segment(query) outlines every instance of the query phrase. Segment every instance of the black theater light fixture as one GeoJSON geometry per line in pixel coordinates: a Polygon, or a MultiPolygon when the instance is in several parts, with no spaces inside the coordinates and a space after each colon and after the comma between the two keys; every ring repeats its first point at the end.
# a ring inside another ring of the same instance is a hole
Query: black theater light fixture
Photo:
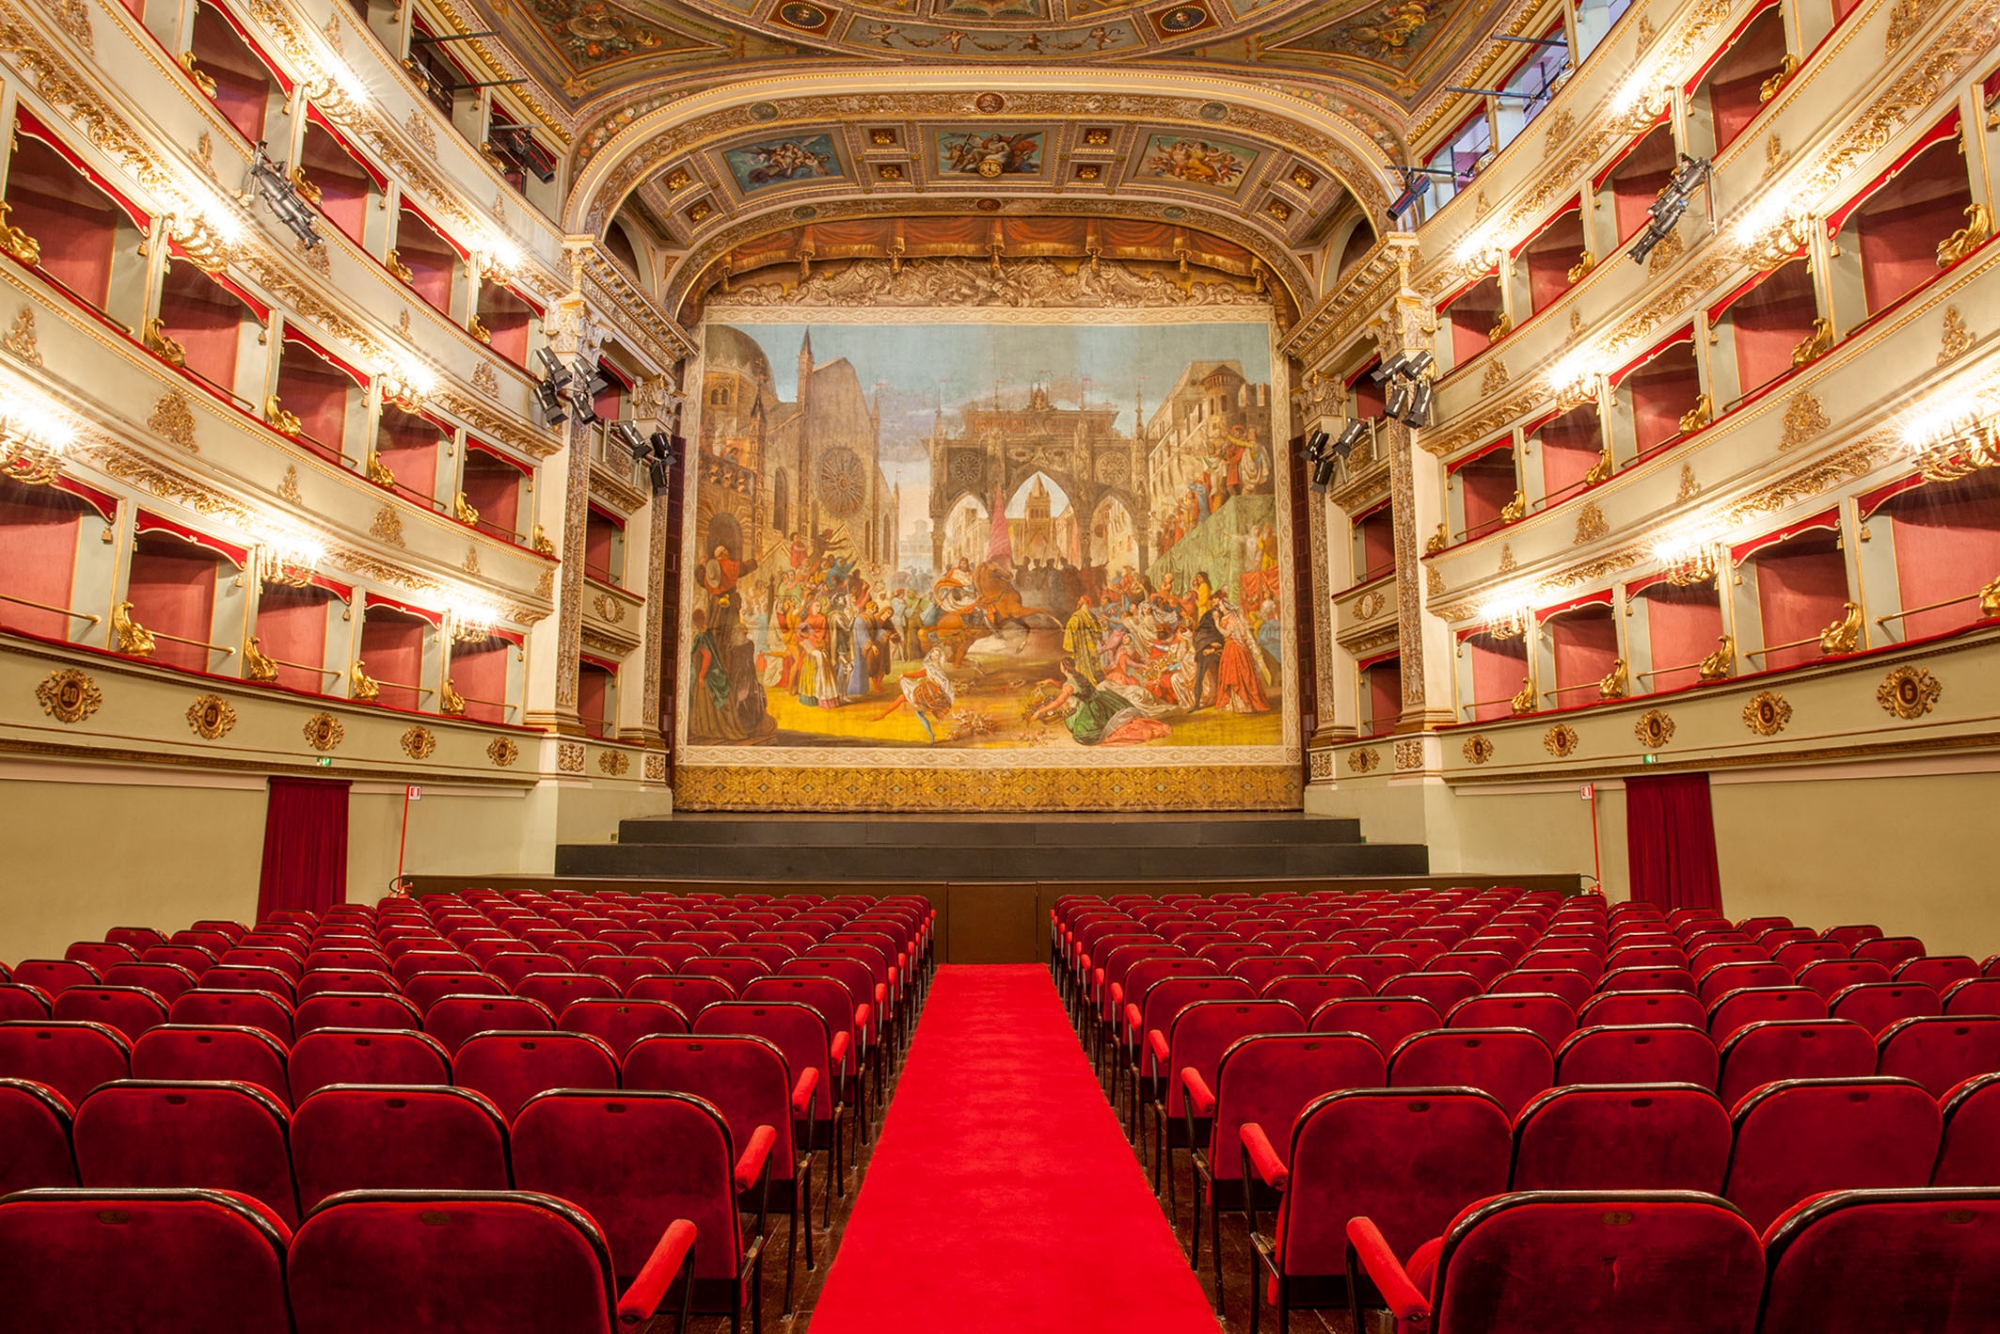
{"type": "Polygon", "coordinates": [[[255,146],[256,157],[251,165],[249,189],[263,198],[282,224],[292,231],[307,249],[318,247],[322,239],[316,231],[315,218],[310,206],[300,197],[293,181],[288,178],[284,161],[273,162],[267,154],[265,141],[258,141],[255,146]]]}
{"type": "MultiPolygon", "coordinates": [[[[1681,152],[1675,173],[1648,209],[1649,221],[1627,253],[1635,262],[1645,263],[1654,248],[1671,234],[1686,211],[1695,190],[1711,178],[1712,162],[1708,159],[1695,159],[1681,152]]],[[[1712,211],[1713,200],[1711,191],[1710,206],[1712,211]]]]}

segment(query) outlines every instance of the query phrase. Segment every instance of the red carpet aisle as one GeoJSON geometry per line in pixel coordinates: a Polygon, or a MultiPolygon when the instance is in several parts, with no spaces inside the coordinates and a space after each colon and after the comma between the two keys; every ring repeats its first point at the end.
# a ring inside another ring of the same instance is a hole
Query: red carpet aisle
{"type": "Polygon", "coordinates": [[[1046,1331],[1214,1334],[1218,1326],[1081,1051],[1046,970],[1034,965],[941,967],[859,1198],[810,1325],[811,1334],[883,1334],[884,1330],[965,1334],[1046,1331]]]}

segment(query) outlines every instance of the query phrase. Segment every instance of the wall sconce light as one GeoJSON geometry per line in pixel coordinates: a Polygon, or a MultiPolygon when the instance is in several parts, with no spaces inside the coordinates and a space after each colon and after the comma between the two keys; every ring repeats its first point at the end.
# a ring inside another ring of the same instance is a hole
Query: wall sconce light
{"type": "Polygon", "coordinates": [[[1930,481],[1954,482],[1982,469],[2000,467],[2000,414],[1993,413],[1985,402],[1976,398],[1955,400],[1922,415],[1905,429],[1904,440],[1920,473],[1930,481]]]}
{"type": "Polygon", "coordinates": [[[1719,531],[1713,521],[1700,521],[1666,536],[1654,545],[1653,554],[1661,562],[1667,581],[1678,587],[1687,587],[1714,579],[1721,567],[1719,531]]]}
{"type": "Polygon", "coordinates": [[[48,404],[30,398],[15,396],[0,404],[0,474],[12,480],[31,485],[47,485],[56,480],[75,440],[75,429],[65,417],[48,404]]]}
{"type": "Polygon", "coordinates": [[[1480,606],[1479,615],[1486,634],[1497,641],[1523,637],[1533,619],[1533,589],[1526,586],[1513,586],[1500,591],[1480,606]]]}

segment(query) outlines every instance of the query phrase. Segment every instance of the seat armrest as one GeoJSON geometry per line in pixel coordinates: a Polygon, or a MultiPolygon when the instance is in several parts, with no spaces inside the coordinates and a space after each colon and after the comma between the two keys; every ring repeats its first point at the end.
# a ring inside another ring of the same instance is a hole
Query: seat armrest
{"type": "Polygon", "coordinates": [[[886,1003],[887,995],[887,989],[885,984],[877,983],[874,989],[875,1000],[877,1005],[882,1005],[886,1003]]]}
{"type": "Polygon", "coordinates": [[[683,1269],[691,1263],[692,1250],[696,1237],[696,1227],[690,1220],[679,1219],[670,1224],[636,1277],[620,1299],[617,1308],[617,1322],[623,1328],[636,1328],[643,1325],[653,1317],[661,1301],[683,1269]]]}
{"type": "Polygon", "coordinates": [[[873,1011],[869,1004],[863,1003],[856,1007],[854,1015],[854,1023],[856,1028],[866,1033],[870,1023],[873,1011]]]}
{"type": "Polygon", "coordinates": [[[1217,1100],[1196,1069],[1190,1066],[1181,1068],[1180,1075],[1187,1099],[1196,1115],[1206,1117],[1213,1115],[1217,1100]]]}
{"type": "Polygon", "coordinates": [[[1136,1004],[1128,1003],[1124,1006],[1123,1015],[1125,1024],[1130,1034],[1135,1036],[1143,1023],[1143,1017],[1136,1004]]]}
{"type": "Polygon", "coordinates": [[[1281,1191],[1287,1188],[1289,1177],[1288,1169],[1275,1150],[1261,1126],[1254,1122],[1244,1124],[1240,1129],[1240,1138],[1253,1168],[1266,1185],[1281,1191]]]}
{"type": "Polygon", "coordinates": [[[1407,1323],[1428,1317],[1432,1310],[1431,1303],[1418,1291],[1377,1226],[1366,1216],[1349,1219],[1346,1230],[1350,1251],[1382,1295],[1400,1328],[1407,1323]]]}
{"type": "Polygon", "coordinates": [[[776,1142],[776,1131],[767,1124],[756,1127],[749,1142],[734,1168],[734,1179],[738,1192],[745,1191],[755,1184],[765,1167],[770,1151],[776,1142]]]}
{"type": "Polygon", "coordinates": [[[791,1102],[795,1115],[803,1118],[809,1114],[813,1104],[820,1072],[815,1068],[809,1067],[800,1074],[791,1095],[791,1102]]]}
{"type": "Polygon", "coordinates": [[[1114,1013],[1123,1006],[1125,993],[1122,982],[1115,982],[1110,984],[1109,996],[1114,1013]]]}
{"type": "Polygon", "coordinates": [[[1168,1040],[1161,1030],[1155,1029],[1149,1032],[1147,1036],[1148,1044],[1157,1062],[1164,1064],[1169,1058],[1171,1049],[1168,1040]]]}

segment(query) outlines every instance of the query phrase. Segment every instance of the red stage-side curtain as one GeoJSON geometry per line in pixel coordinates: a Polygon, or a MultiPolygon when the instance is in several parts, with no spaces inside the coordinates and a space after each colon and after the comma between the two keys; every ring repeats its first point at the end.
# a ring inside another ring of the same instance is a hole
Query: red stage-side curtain
{"type": "Polygon", "coordinates": [[[301,779],[270,778],[257,915],[259,921],[278,910],[305,910],[320,912],[346,899],[349,783],[301,779]]]}
{"type": "Polygon", "coordinates": [[[1633,777],[1626,780],[1628,858],[1632,899],[1656,904],[1667,910],[1683,908],[1721,908],[1718,864],[1708,774],[1633,777]]]}

